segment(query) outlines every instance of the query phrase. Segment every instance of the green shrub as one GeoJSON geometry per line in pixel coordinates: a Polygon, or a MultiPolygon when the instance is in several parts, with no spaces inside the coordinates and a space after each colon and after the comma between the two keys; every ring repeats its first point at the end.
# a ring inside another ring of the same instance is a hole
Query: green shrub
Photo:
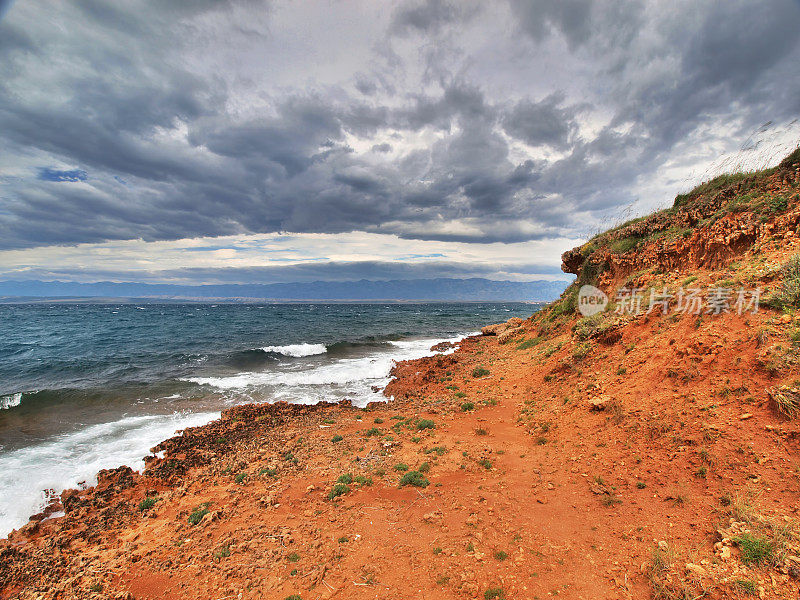
{"type": "Polygon", "coordinates": [[[484,593],[484,600],[505,600],[506,597],[503,588],[488,588],[484,593]]]}
{"type": "Polygon", "coordinates": [[[430,482],[423,474],[418,471],[408,471],[401,477],[399,484],[401,487],[409,485],[416,487],[426,488],[430,482]]]}
{"type": "Polygon", "coordinates": [[[297,552],[293,552],[288,555],[287,556],[287,560],[290,562],[294,563],[299,561],[300,560],[300,556],[297,552]]]}
{"type": "Polygon", "coordinates": [[[473,411],[475,407],[474,403],[470,402],[466,402],[461,405],[461,410],[465,412],[473,411]]]}
{"type": "Polygon", "coordinates": [[[363,475],[359,475],[355,477],[355,482],[363,486],[368,486],[372,485],[372,479],[369,477],[363,475]]]}
{"type": "Polygon", "coordinates": [[[247,479],[248,475],[245,473],[240,473],[236,475],[234,479],[237,484],[241,484],[242,483],[247,479]]]}
{"type": "Polygon", "coordinates": [[[593,349],[593,345],[587,342],[585,342],[575,347],[572,353],[572,357],[576,362],[581,361],[587,357],[593,349]]]}
{"type": "Polygon", "coordinates": [[[487,376],[491,373],[490,372],[489,370],[483,367],[475,367],[472,372],[472,377],[475,378],[479,378],[487,376]]]}
{"type": "Polygon", "coordinates": [[[409,468],[407,464],[403,463],[399,463],[394,466],[394,470],[402,472],[408,471],[409,468]]]}
{"type": "Polygon", "coordinates": [[[336,483],[351,484],[353,481],[353,476],[351,473],[347,473],[339,476],[336,483]]]}
{"type": "Polygon", "coordinates": [[[426,473],[429,472],[430,468],[430,463],[426,461],[427,462],[424,462],[419,466],[418,471],[422,473],[426,473]]]}
{"type": "Polygon", "coordinates": [[[223,545],[211,554],[215,562],[219,562],[223,558],[230,557],[230,549],[228,545],[223,545]]]}
{"type": "Polygon", "coordinates": [[[350,488],[347,484],[341,483],[336,483],[333,487],[329,493],[328,497],[332,500],[338,497],[350,492],[350,488]]]}
{"type": "Polygon", "coordinates": [[[374,436],[378,436],[382,435],[382,433],[380,429],[373,427],[366,431],[365,435],[368,437],[374,436]]]}
{"type": "Polygon", "coordinates": [[[189,515],[188,519],[188,523],[193,526],[196,525],[210,512],[208,508],[211,504],[207,502],[200,505],[189,515]]]}
{"type": "Polygon", "coordinates": [[[506,552],[502,550],[499,550],[494,552],[494,558],[499,561],[504,561],[508,556],[507,552],[506,552]]]}
{"type": "Polygon", "coordinates": [[[771,212],[776,213],[785,211],[788,207],[788,199],[783,196],[770,196],[767,201],[767,203],[771,212]]]}
{"type": "Polygon", "coordinates": [[[139,506],[139,510],[143,512],[151,508],[158,502],[160,498],[156,496],[152,497],[146,497],[140,502],[139,506]]]}
{"type": "Polygon", "coordinates": [[[434,429],[435,425],[434,421],[427,419],[420,419],[417,423],[416,428],[417,430],[434,429]]]}
{"type": "Polygon", "coordinates": [[[337,443],[343,440],[344,439],[342,435],[337,434],[333,436],[331,440],[333,443],[337,443]]]}

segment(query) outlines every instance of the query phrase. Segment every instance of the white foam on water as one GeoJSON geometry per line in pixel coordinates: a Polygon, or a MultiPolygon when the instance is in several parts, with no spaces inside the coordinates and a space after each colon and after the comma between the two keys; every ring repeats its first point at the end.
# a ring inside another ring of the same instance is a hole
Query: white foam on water
{"type": "Polygon", "coordinates": [[[300,344],[277,346],[268,346],[261,349],[265,352],[271,352],[291,357],[302,357],[323,354],[327,352],[327,348],[322,344],[314,344],[302,343],[300,344]]]}
{"type": "MultiPolygon", "coordinates": [[[[319,402],[349,399],[357,406],[365,406],[368,402],[386,400],[380,393],[390,381],[390,372],[396,362],[432,355],[431,346],[444,341],[454,343],[462,340],[463,336],[451,338],[391,341],[389,350],[381,350],[367,356],[355,358],[343,358],[330,363],[302,370],[276,370],[253,372],[244,372],[229,376],[211,377],[194,377],[184,379],[197,384],[210,386],[218,390],[250,393],[264,387],[271,387],[269,396],[273,399],[302,404],[314,404],[319,402]]],[[[450,348],[446,353],[454,351],[450,348]]]]}
{"type": "Polygon", "coordinates": [[[14,394],[0,396],[0,410],[9,409],[20,405],[22,401],[23,393],[16,393],[14,394]]]}
{"type": "Polygon", "coordinates": [[[77,487],[82,481],[91,486],[96,482],[96,475],[99,470],[125,465],[140,471],[144,466],[143,457],[149,454],[149,449],[174,434],[176,430],[204,424],[219,417],[219,413],[206,412],[192,414],[182,413],[128,417],[113,422],[93,425],[76,432],[62,435],[46,442],[4,453],[0,457],[0,535],[5,536],[12,530],[25,524],[31,516],[44,508],[53,491],[57,494],[65,489],[77,487]]]}

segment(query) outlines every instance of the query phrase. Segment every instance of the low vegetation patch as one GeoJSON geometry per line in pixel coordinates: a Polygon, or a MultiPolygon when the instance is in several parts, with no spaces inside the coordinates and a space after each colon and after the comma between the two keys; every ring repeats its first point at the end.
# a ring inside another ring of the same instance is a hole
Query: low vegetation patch
{"type": "Polygon", "coordinates": [[[428,486],[430,482],[420,471],[407,471],[402,477],[399,483],[400,487],[407,486],[419,487],[424,488],[428,486]]]}
{"type": "Polygon", "coordinates": [[[767,390],[769,396],[774,401],[778,411],[790,419],[794,419],[800,415],[800,387],[781,386],[767,390]]]}
{"type": "Polygon", "coordinates": [[[746,579],[737,579],[732,582],[732,586],[738,591],[742,592],[746,594],[755,596],[759,595],[758,588],[757,584],[754,581],[746,579]]]}
{"type": "Polygon", "coordinates": [[[231,553],[229,545],[223,545],[216,550],[212,553],[212,557],[215,562],[219,562],[223,558],[229,557],[231,553]]]}
{"type": "Polygon", "coordinates": [[[525,340],[518,344],[517,347],[518,350],[524,350],[529,349],[537,345],[542,341],[542,337],[537,337],[525,340]]]}
{"type": "Polygon", "coordinates": [[[744,533],[734,539],[742,553],[742,561],[746,564],[752,564],[761,565],[773,562],[776,554],[776,545],[774,541],[769,539],[764,535],[749,533],[744,533]]]}
{"type": "Polygon", "coordinates": [[[604,334],[620,326],[623,321],[618,315],[612,314],[601,313],[591,316],[582,318],[576,322],[572,329],[573,333],[579,340],[584,341],[595,338],[600,337],[604,334]]]}
{"type": "Polygon", "coordinates": [[[777,309],[800,308],[800,255],[795,255],[781,268],[781,281],[775,292],[764,301],[767,305],[777,309]]]}
{"type": "Polygon", "coordinates": [[[341,483],[336,483],[333,487],[329,493],[328,498],[332,500],[346,494],[350,492],[350,488],[347,484],[341,483]]]}
{"type": "Polygon", "coordinates": [[[139,511],[143,512],[151,508],[158,502],[160,498],[156,496],[151,497],[146,497],[140,502],[139,507],[139,511]]]}
{"type": "Polygon", "coordinates": [[[487,376],[491,373],[490,372],[489,370],[483,367],[475,367],[472,372],[472,377],[475,378],[479,378],[487,376]]]}
{"type": "Polygon", "coordinates": [[[210,503],[207,502],[200,505],[189,515],[188,519],[188,523],[193,526],[198,524],[210,511],[209,510],[210,503]]]}
{"type": "Polygon", "coordinates": [[[593,350],[593,345],[585,341],[584,343],[577,345],[574,349],[572,353],[572,358],[577,362],[584,360],[593,350]]]}

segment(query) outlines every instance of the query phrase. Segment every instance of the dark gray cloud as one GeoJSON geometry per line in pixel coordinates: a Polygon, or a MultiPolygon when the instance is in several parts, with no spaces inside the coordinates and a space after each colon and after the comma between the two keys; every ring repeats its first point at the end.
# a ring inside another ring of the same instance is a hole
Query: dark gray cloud
{"type": "Polygon", "coordinates": [[[476,9],[471,3],[465,0],[450,1],[446,0],[406,0],[399,5],[392,17],[390,28],[394,33],[405,34],[412,32],[423,34],[432,34],[451,24],[462,22],[474,16],[476,9]]]}
{"type": "Polygon", "coordinates": [[[575,108],[559,106],[564,102],[564,94],[554,93],[538,102],[527,99],[516,104],[506,115],[503,122],[503,127],[508,134],[522,140],[532,146],[548,145],[560,149],[564,149],[568,147],[577,130],[575,122],[575,108]]]}
{"type": "MultiPolygon", "coordinates": [[[[640,197],[642,185],[682,155],[681,144],[689,144],[699,156],[731,148],[761,122],[787,120],[800,114],[800,4],[793,0],[770,0],[755,11],[748,2],[694,2],[676,6],[627,0],[509,0],[490,9],[475,3],[434,0],[395,3],[391,11],[367,12],[373,5],[365,3],[355,25],[314,3],[272,5],[264,2],[197,3],[138,1],[122,4],[87,0],[61,3],[17,2],[0,22],[0,249],[129,239],[160,240],[280,231],[335,233],[358,231],[395,234],[405,238],[486,242],[511,242],[583,235],[640,197]]],[[[663,199],[681,190],[665,187],[663,199]]]]}

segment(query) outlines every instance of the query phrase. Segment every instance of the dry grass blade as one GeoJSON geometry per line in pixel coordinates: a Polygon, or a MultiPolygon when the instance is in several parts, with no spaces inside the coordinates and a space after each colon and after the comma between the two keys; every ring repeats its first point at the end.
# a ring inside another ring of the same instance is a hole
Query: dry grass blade
{"type": "Polygon", "coordinates": [[[800,415],[800,388],[787,386],[782,386],[768,389],[767,392],[770,397],[775,403],[779,411],[790,419],[793,419],[800,415]]]}

